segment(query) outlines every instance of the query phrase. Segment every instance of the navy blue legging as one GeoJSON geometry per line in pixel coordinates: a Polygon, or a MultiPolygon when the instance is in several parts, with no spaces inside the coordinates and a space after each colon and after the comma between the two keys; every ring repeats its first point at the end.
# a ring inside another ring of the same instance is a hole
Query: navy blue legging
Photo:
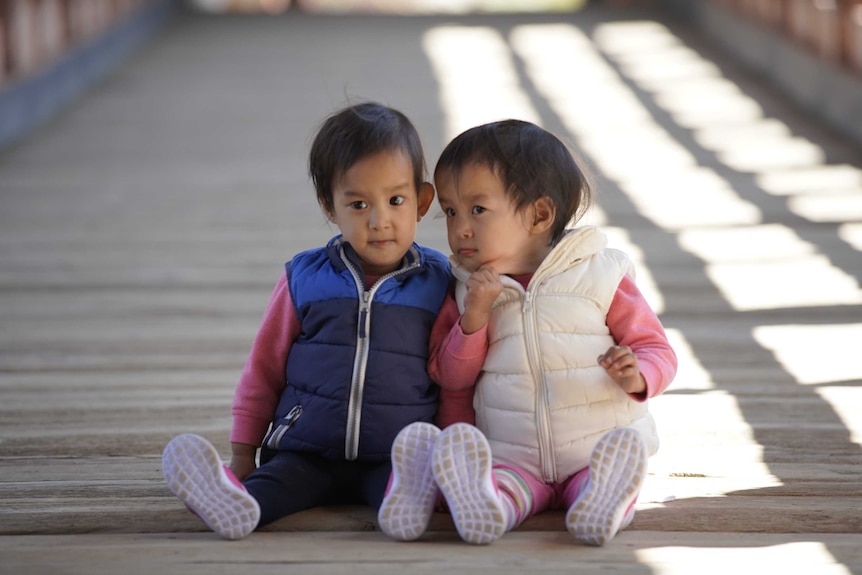
{"type": "Polygon", "coordinates": [[[355,503],[366,504],[376,509],[380,507],[391,473],[391,461],[377,462],[351,461],[326,459],[314,454],[285,451],[271,452],[272,457],[245,478],[243,484],[260,505],[261,517],[258,526],[262,526],[294,513],[317,506],[355,503]]]}

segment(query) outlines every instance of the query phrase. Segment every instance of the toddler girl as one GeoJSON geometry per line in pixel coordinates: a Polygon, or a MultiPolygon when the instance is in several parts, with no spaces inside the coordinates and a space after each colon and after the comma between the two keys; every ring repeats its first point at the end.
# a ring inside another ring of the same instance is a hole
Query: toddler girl
{"type": "Polygon", "coordinates": [[[426,424],[405,427],[393,445],[394,483],[378,513],[382,530],[398,540],[416,539],[425,530],[440,488],[462,539],[470,543],[486,545],[544,509],[566,509],[566,526],[578,542],[602,546],[633,519],[635,501],[645,477],[647,457],[659,447],[655,426],[646,401],[664,391],[676,373],[676,359],[660,322],[635,285],[632,263],[624,253],[606,247],[606,237],[594,227],[568,228],[589,206],[591,190],[585,175],[564,144],[552,134],[528,122],[509,120],[474,127],[455,138],[444,150],[434,171],[439,203],[446,217],[453,273],[458,282],[444,304],[432,333],[429,372],[442,389],[438,420],[443,432],[426,424]]]}

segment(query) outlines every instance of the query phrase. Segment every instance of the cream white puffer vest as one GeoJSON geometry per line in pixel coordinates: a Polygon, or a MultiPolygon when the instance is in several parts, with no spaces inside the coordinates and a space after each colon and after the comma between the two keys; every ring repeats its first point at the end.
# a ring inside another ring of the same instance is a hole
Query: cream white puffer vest
{"type": "MultiPolygon", "coordinates": [[[[504,289],[492,307],[488,333],[489,350],[473,396],[477,427],[485,434],[491,445],[495,463],[509,464],[525,470],[547,483],[562,482],[588,465],[592,449],[603,434],[614,428],[630,427],[640,432],[651,455],[659,446],[654,422],[644,402],[636,402],[624,393],[597,362],[597,357],[615,343],[604,320],[619,283],[626,273],[634,277],[632,264],[624,253],[606,247],[606,237],[594,227],[573,229],[559,242],[535,273],[526,291],[516,281],[503,276],[504,289]]],[[[456,300],[462,313],[466,280],[471,273],[451,260],[457,281],[456,300]]]]}

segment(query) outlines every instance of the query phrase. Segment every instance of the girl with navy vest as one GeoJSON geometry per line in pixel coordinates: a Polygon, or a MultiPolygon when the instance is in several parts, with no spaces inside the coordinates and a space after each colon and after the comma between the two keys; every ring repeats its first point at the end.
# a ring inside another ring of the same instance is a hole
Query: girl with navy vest
{"type": "Polygon", "coordinates": [[[202,437],[188,433],[171,439],[163,452],[163,472],[169,488],[212,529],[229,540],[245,537],[256,528],[310,507],[338,503],[363,503],[379,508],[391,476],[390,450],[396,433],[412,422],[432,422],[437,409],[438,388],[426,372],[431,328],[447,293],[451,275],[444,255],[414,243],[417,224],[432,204],[435,190],[425,179],[424,155],[418,134],[409,120],[396,110],[369,102],[344,108],[323,121],[310,149],[309,170],[323,212],[341,231],[323,247],[302,252],[289,261],[273,292],[239,382],[233,403],[232,456],[229,466],[224,466],[217,450],[202,437]],[[260,467],[255,463],[260,448],[260,467]]]}
{"type": "Polygon", "coordinates": [[[439,490],[447,503],[461,538],[472,544],[488,544],[544,509],[566,509],[566,527],[579,543],[602,545],[632,521],[635,501],[646,475],[647,457],[658,449],[658,437],[646,401],[664,391],[676,373],[677,361],[660,322],[636,286],[632,264],[624,253],[607,247],[606,237],[594,227],[567,228],[589,207],[591,189],[584,173],[562,141],[534,124],[512,120],[477,126],[456,137],[444,150],[434,172],[439,202],[446,217],[453,273],[457,281],[432,331],[429,372],[442,388],[438,420],[443,432],[425,423],[412,424],[400,433],[393,447],[394,482],[404,485],[395,501],[388,497],[380,511],[381,526],[394,539],[413,540],[424,532],[439,490]],[[389,517],[411,518],[392,522],[389,517]]]}

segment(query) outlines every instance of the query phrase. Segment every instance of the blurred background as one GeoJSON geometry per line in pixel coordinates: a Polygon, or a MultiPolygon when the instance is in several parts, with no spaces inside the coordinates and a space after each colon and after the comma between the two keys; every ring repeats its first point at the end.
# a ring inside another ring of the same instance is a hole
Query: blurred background
{"type": "MultiPolygon", "coordinates": [[[[820,85],[820,90],[851,90],[845,99],[859,98],[857,80],[862,72],[862,0],[561,0],[1,0],[0,5],[0,146],[12,141],[52,115],[88,85],[106,73],[178,13],[196,11],[207,14],[285,15],[294,13],[323,14],[453,15],[507,13],[575,13],[595,3],[622,9],[660,9],[684,20],[691,29],[702,31],[760,73],[770,78],[783,72],[775,69],[774,44],[785,41],[814,58],[814,65],[837,68],[853,78],[834,87],[820,85]],[[56,72],[61,80],[51,85],[37,78],[66,59],[72,64],[56,72]],[[31,90],[13,88],[26,81],[42,86],[31,90]]],[[[794,77],[795,70],[783,70],[789,77],[779,78],[779,86],[836,127],[862,140],[858,111],[848,118],[846,106],[835,111],[822,101],[804,101],[816,87],[795,85],[821,81],[817,78],[794,77]]]]}
{"type": "MultiPolygon", "coordinates": [[[[644,505],[681,502],[636,518],[638,529],[803,533],[812,530],[859,533],[858,500],[862,439],[862,364],[856,362],[862,325],[862,0],[196,0],[0,0],[0,497],[14,503],[0,522],[0,533],[136,530],[196,529],[167,493],[158,471],[158,454],[171,435],[192,430],[227,448],[232,393],[274,284],[294,252],[325,243],[336,231],[321,214],[305,170],[309,141],[322,117],[350,102],[373,98],[404,111],[422,134],[430,169],[447,141],[467,127],[504,116],[531,120],[558,134],[577,150],[597,181],[597,204],[586,217],[636,261],[638,284],[662,319],[680,358],[680,373],[669,392],[653,402],[666,446],[649,468],[656,488],[674,493],[644,495],[644,505]],[[56,481],[30,485],[36,471],[52,474],[56,481]]],[[[449,252],[437,207],[419,226],[419,242],[449,252]]]]}

